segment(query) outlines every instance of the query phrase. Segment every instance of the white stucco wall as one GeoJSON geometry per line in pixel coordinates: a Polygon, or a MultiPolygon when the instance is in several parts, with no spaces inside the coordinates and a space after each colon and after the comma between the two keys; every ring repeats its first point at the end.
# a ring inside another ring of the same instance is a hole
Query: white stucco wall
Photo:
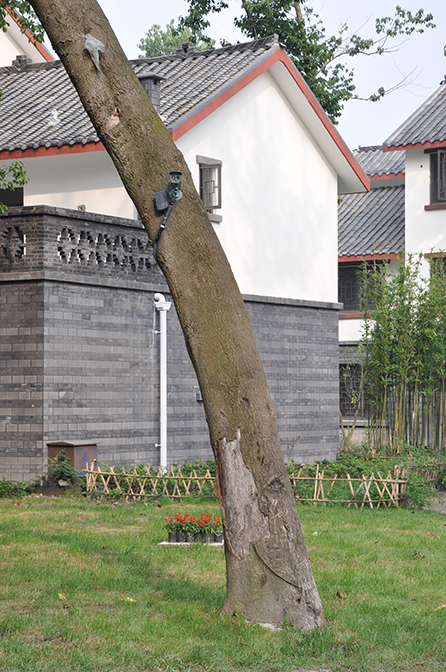
{"type": "Polygon", "coordinates": [[[176,142],[187,161],[197,185],[199,172],[196,155],[222,160],[222,222],[214,225],[243,293],[321,301],[337,302],[337,176],[325,160],[314,141],[303,126],[271,76],[266,72],[176,142]]]}
{"type": "Polygon", "coordinates": [[[111,160],[105,151],[96,151],[70,155],[27,158],[23,160],[29,181],[25,188],[24,205],[47,205],[77,210],[82,204],[89,212],[119,217],[134,218],[135,209],[123,186],[111,160]]]}
{"type": "MultiPolygon", "coordinates": [[[[425,211],[424,206],[430,204],[430,155],[424,153],[423,149],[406,150],[406,187],[405,191],[406,225],[406,253],[413,253],[421,252],[426,253],[442,251],[446,251],[446,209],[425,211]]],[[[429,273],[429,262],[423,258],[422,266],[423,274],[427,277],[429,273]]]]}
{"type": "Polygon", "coordinates": [[[0,67],[10,66],[18,55],[26,55],[35,63],[42,62],[45,60],[33,44],[29,41],[27,37],[21,33],[16,23],[10,18],[8,18],[9,26],[6,33],[0,30],[0,67]]]}
{"type": "Polygon", "coordinates": [[[362,335],[363,319],[339,319],[339,342],[358,342],[362,335]]]}

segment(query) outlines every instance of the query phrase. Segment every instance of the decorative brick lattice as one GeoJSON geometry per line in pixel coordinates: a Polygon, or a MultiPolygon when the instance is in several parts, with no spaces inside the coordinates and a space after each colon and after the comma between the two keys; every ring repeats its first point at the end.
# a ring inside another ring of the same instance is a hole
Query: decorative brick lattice
{"type": "Polygon", "coordinates": [[[60,260],[67,264],[74,264],[78,263],[84,266],[95,265],[102,267],[111,266],[130,269],[136,271],[149,269],[156,266],[150,242],[120,234],[113,236],[104,233],[94,234],[86,230],[76,232],[69,228],[63,228],[57,238],[58,242],[57,250],[60,260]]]}
{"type": "Polygon", "coordinates": [[[0,233],[0,261],[7,262],[11,264],[22,259],[26,253],[26,237],[18,226],[14,226],[8,227],[0,233]]]}

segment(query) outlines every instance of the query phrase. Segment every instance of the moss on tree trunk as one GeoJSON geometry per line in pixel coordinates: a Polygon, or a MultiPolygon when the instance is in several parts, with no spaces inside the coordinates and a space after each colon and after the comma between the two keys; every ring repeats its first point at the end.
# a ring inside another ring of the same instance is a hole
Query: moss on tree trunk
{"type": "Polygon", "coordinates": [[[322,607],[312,574],[289,480],[282,455],[276,421],[248,315],[228,262],[194,186],[187,166],[138,81],[96,0],[31,0],[32,4],[75,86],[100,138],[112,159],[152,241],[156,238],[161,219],[154,209],[154,194],[167,186],[170,170],[181,170],[184,174],[183,197],[175,207],[171,220],[161,239],[157,259],[168,283],[202,393],[209,430],[218,470],[218,489],[224,523],[227,572],[227,594],[224,611],[240,613],[249,620],[280,625],[285,621],[307,630],[323,624],[322,607]],[[100,54],[100,71],[84,48],[86,34],[91,34],[105,45],[105,52],[100,54]]]}

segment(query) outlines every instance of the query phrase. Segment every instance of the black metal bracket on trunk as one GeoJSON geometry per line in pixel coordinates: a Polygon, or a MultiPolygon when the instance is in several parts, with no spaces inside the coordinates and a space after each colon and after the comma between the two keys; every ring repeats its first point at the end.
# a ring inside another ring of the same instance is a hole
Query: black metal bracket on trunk
{"type": "Polygon", "coordinates": [[[164,212],[163,218],[154,240],[153,243],[153,250],[155,259],[157,259],[157,255],[162,236],[170,221],[175,204],[181,199],[182,193],[180,188],[183,178],[183,173],[179,171],[171,171],[169,185],[165,190],[157,192],[155,195],[155,207],[158,212],[164,212]]]}
{"type": "Polygon", "coordinates": [[[155,259],[157,259],[157,255],[160,242],[161,242],[161,238],[164,231],[167,227],[171,217],[174,208],[174,204],[169,205],[164,215],[161,223],[153,242],[153,250],[155,259]]]}

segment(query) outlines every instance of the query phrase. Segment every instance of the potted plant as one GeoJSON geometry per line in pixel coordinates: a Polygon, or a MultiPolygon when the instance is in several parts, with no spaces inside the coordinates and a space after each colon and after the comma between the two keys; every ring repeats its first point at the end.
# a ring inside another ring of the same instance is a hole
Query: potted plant
{"type": "Polygon", "coordinates": [[[201,527],[197,519],[193,517],[189,517],[187,528],[186,537],[186,541],[193,542],[197,542],[201,540],[201,527]]]}
{"type": "Polygon", "coordinates": [[[214,535],[214,542],[217,543],[222,543],[223,541],[223,532],[222,523],[220,519],[220,517],[215,517],[211,523],[211,528],[214,535]]]}
{"type": "Polygon", "coordinates": [[[168,533],[168,539],[169,543],[174,543],[177,541],[177,537],[176,522],[174,519],[165,518],[165,526],[168,533]]]}
{"type": "Polygon", "coordinates": [[[187,522],[189,515],[187,514],[183,517],[180,513],[175,515],[177,534],[177,542],[182,543],[186,542],[186,536],[187,522]]]}
{"type": "Polygon", "coordinates": [[[222,524],[219,516],[211,519],[209,514],[202,513],[199,519],[188,514],[184,515],[178,513],[172,518],[165,518],[165,526],[168,533],[168,539],[170,543],[180,543],[185,541],[189,543],[196,542],[203,538],[205,543],[222,542],[223,535],[222,532],[222,524]]]}
{"type": "Polygon", "coordinates": [[[209,514],[202,513],[200,517],[200,524],[202,528],[203,538],[205,543],[213,543],[214,539],[212,528],[212,523],[209,514]]]}

